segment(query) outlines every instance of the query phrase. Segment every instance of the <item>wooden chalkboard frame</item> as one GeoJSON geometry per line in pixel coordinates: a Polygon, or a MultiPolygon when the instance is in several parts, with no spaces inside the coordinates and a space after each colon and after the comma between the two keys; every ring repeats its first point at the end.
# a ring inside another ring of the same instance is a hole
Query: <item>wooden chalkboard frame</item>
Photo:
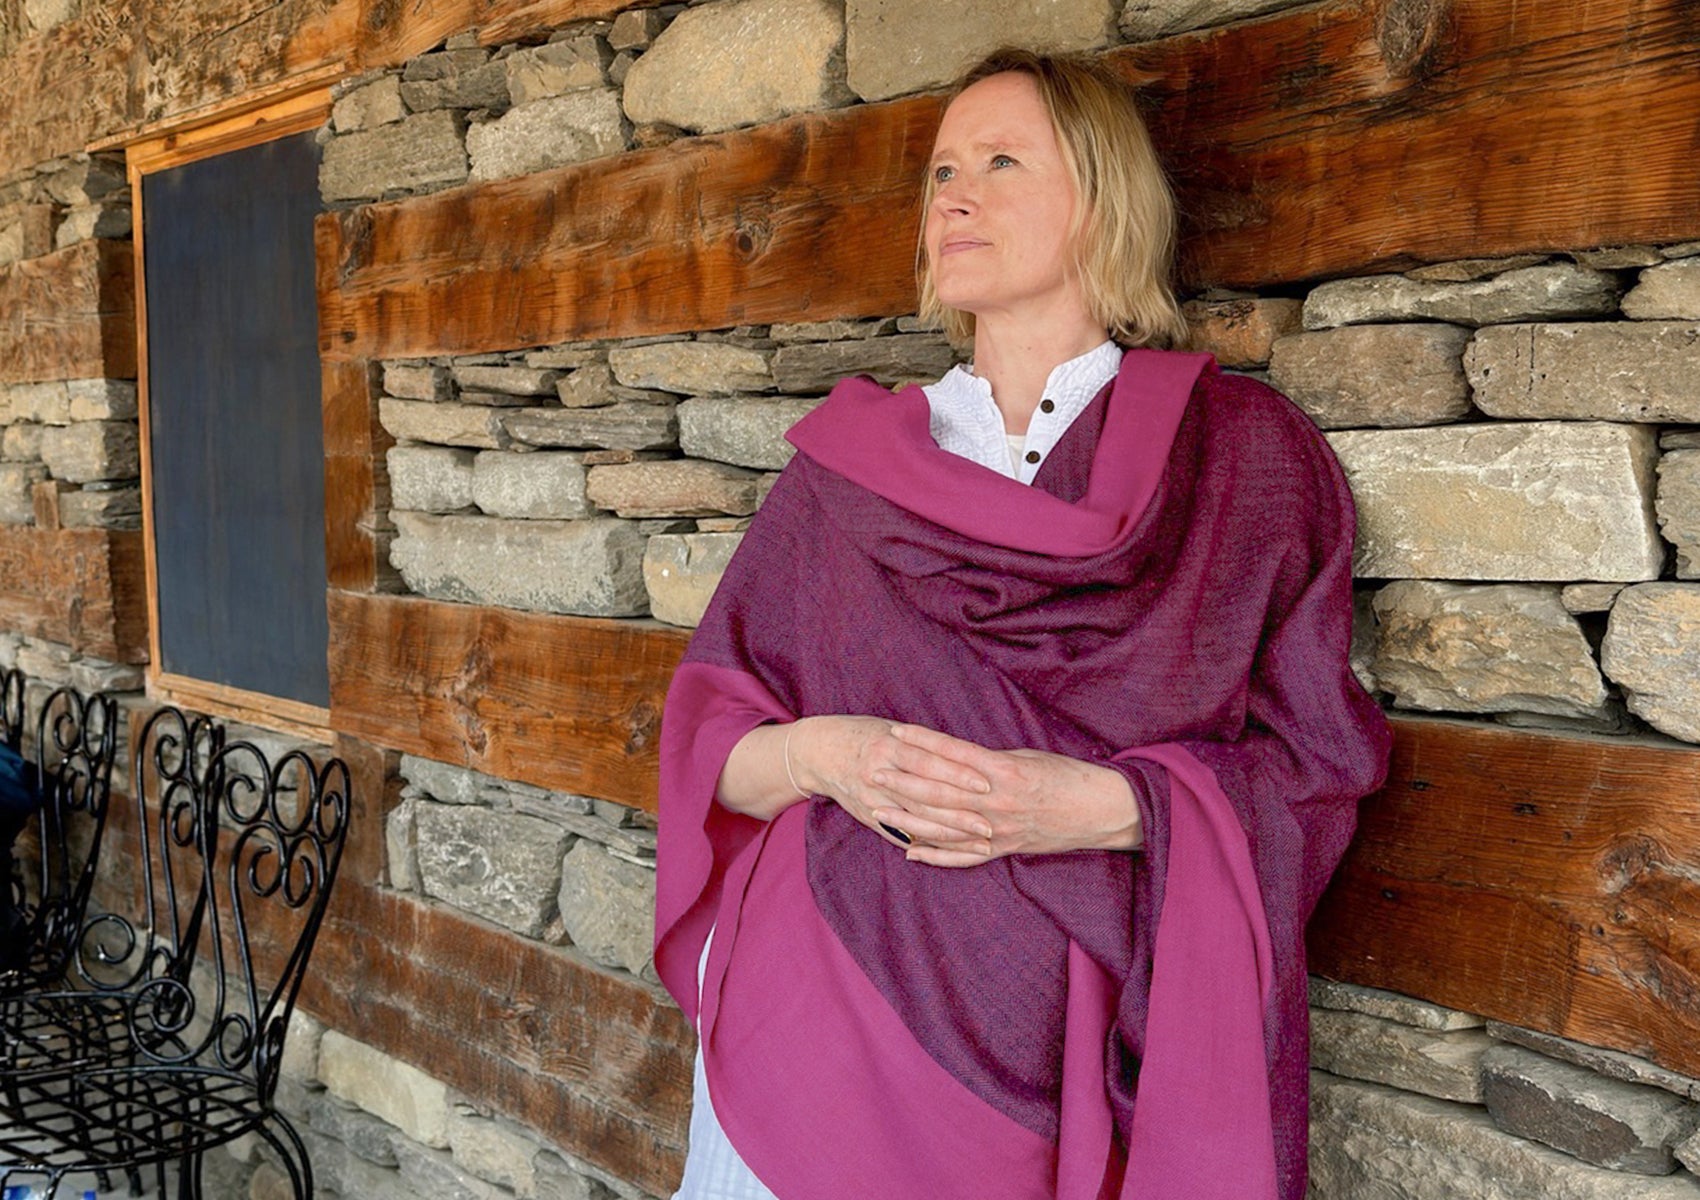
{"type": "Polygon", "coordinates": [[[330,117],[331,89],[320,80],[293,92],[276,96],[267,103],[178,128],[154,132],[125,146],[134,221],[135,299],[137,330],[138,386],[143,505],[143,535],[148,615],[149,660],[147,690],[151,698],[322,740],[330,728],[329,708],[170,672],[162,668],[158,557],[154,511],[153,432],[150,416],[143,192],[144,178],[158,172],[319,128],[330,117]]]}

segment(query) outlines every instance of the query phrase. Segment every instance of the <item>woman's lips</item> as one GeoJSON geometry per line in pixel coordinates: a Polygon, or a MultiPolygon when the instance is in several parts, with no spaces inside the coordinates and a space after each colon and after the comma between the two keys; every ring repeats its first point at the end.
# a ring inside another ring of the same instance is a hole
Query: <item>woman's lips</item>
{"type": "Polygon", "coordinates": [[[986,246],[988,243],[977,239],[959,238],[957,239],[948,239],[942,243],[940,250],[942,255],[949,255],[986,246]]]}

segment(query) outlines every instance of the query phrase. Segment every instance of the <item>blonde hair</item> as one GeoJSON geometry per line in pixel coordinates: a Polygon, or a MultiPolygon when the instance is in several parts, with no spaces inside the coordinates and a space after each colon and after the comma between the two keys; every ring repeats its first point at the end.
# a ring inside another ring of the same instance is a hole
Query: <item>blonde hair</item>
{"type": "MultiPolygon", "coordinates": [[[[1184,340],[1188,329],[1170,282],[1177,238],[1175,204],[1156,151],[1128,87],[1100,62],[1082,55],[1050,55],[1007,46],[990,53],[959,76],[949,93],[952,100],[973,84],[998,74],[1017,72],[1035,80],[1075,187],[1077,202],[1070,233],[1078,275],[1091,317],[1124,346],[1166,345],[1184,340]]],[[[920,318],[940,324],[954,343],[967,344],[975,331],[973,314],[945,306],[937,297],[925,251],[925,218],[937,186],[930,171],[925,184],[917,265],[920,318]]]]}

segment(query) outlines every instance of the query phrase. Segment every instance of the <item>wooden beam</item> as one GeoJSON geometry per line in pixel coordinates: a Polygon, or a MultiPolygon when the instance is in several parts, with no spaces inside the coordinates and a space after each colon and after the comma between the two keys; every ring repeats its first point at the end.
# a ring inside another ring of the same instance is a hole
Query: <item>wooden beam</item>
{"type": "MultiPolygon", "coordinates": [[[[1700,237],[1700,190],[1692,187],[1691,147],[1700,133],[1700,38],[1682,0],[1617,0],[1547,7],[1538,21],[1513,22],[1490,0],[1335,2],[1111,53],[1107,60],[1131,79],[1149,79],[1153,126],[1174,172],[1188,227],[1182,270],[1189,284],[1266,285],[1450,258],[1700,237]]],[[[321,296],[322,350],[338,359],[461,353],[571,340],[908,311],[913,305],[913,233],[918,184],[939,106],[926,97],[835,111],[508,180],[321,217],[321,244],[334,252],[336,296],[321,296]]]]}
{"type": "Polygon", "coordinates": [[[116,662],[146,662],[146,628],[141,537],[139,532],[81,528],[50,531],[27,526],[0,525],[0,577],[6,584],[0,591],[0,628],[68,645],[75,651],[116,662]]]}
{"type": "Polygon", "coordinates": [[[389,497],[386,454],[394,439],[378,424],[378,383],[375,369],[363,359],[350,362],[324,360],[321,370],[325,453],[326,541],[327,578],[330,588],[351,591],[373,591],[385,568],[377,530],[388,519],[389,497]]]}
{"type": "Polygon", "coordinates": [[[0,267],[0,383],[99,377],[133,379],[137,373],[132,249],[129,243],[100,239],[78,243],[54,253],[0,267]]]}
{"type": "Polygon", "coordinates": [[[1359,833],[1310,927],[1311,967],[1323,975],[1427,998],[1449,1006],[1644,1057],[1685,1074],[1700,1076],[1700,1045],[1694,1038],[1700,976],[1700,750],[1668,744],[1526,732],[1460,722],[1400,719],[1389,784],[1362,806],[1359,833]]]}
{"type": "Polygon", "coordinates": [[[321,351],[329,358],[384,358],[765,322],[907,311],[913,308],[914,218],[918,211],[918,183],[936,124],[938,101],[923,99],[802,117],[716,138],[696,139],[539,174],[320,217],[320,246],[333,249],[335,294],[321,297],[321,351]]]}
{"type": "Polygon", "coordinates": [[[330,595],[332,728],[380,747],[407,752],[535,785],[583,794],[655,811],[660,715],[668,680],[684,649],[689,633],[641,622],[572,618],[393,596],[363,595],[333,591],[330,595]]]}
{"type": "Polygon", "coordinates": [[[1700,190],[1693,186],[1693,149],[1700,137],[1700,26],[1691,0],[1603,0],[1530,6],[1494,0],[1378,0],[1306,6],[1275,16],[1117,52],[1111,59],[1130,74],[1152,76],[1153,130],[1173,173],[1187,221],[1183,273],[1190,285],[1256,286],[1449,259],[1700,238],[1700,190]]]}
{"type": "Polygon", "coordinates": [[[588,963],[571,950],[547,946],[440,905],[378,888],[339,886],[308,972],[302,1004],[332,1028],[418,1066],[477,1101],[541,1133],[547,1140],[656,1195],[667,1195],[677,1185],[687,1130],[694,1040],[689,1024],[659,989],[588,963]]]}

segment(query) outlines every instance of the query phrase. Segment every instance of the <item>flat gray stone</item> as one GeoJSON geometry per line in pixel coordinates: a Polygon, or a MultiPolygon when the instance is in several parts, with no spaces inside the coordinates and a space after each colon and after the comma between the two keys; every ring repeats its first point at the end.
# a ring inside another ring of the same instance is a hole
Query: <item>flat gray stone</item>
{"type": "Polygon", "coordinates": [[[41,457],[55,478],[76,483],[104,480],[123,480],[140,477],[139,430],[135,421],[80,421],[69,425],[49,427],[42,432],[41,457]]]}
{"type": "Polygon", "coordinates": [[[44,426],[31,423],[17,423],[5,427],[0,432],[0,461],[39,463],[44,426]]]}
{"type": "Polygon", "coordinates": [[[505,64],[501,62],[484,62],[470,68],[429,80],[411,80],[404,78],[400,85],[400,97],[410,111],[417,113],[438,109],[482,109],[500,111],[509,106],[508,76],[505,64]]]}
{"type": "Polygon", "coordinates": [[[471,179],[488,180],[530,173],[618,153],[626,149],[626,129],[616,90],[604,88],[576,91],[516,106],[498,119],[471,127],[467,132],[467,148],[471,158],[471,179]]]}
{"type": "Polygon", "coordinates": [[[1599,716],[1606,701],[1606,687],[1578,622],[1562,605],[1558,587],[1521,584],[1469,585],[1401,579],[1380,590],[1373,603],[1380,630],[1373,670],[1380,689],[1392,694],[1396,708],[1481,713],[1524,711],[1576,717],[1599,716]]]}
{"type": "Polygon", "coordinates": [[[408,115],[408,109],[402,100],[399,75],[388,73],[344,93],[332,105],[332,127],[341,135],[401,121],[408,115]]]}
{"type": "Polygon", "coordinates": [[[429,365],[385,364],[383,371],[383,389],[389,396],[426,401],[443,401],[451,399],[454,391],[449,370],[441,366],[429,365]]]}
{"type": "Polygon", "coordinates": [[[645,536],[634,523],[610,518],[573,521],[521,521],[479,516],[436,516],[399,512],[394,515],[399,536],[391,546],[391,560],[412,592],[438,599],[585,616],[638,616],[649,610],[641,571],[645,536]]]}
{"type": "Polygon", "coordinates": [[[420,887],[417,854],[417,838],[414,818],[419,801],[409,796],[401,800],[387,815],[385,821],[385,841],[387,880],[390,887],[399,891],[417,891],[420,887]]]}
{"type": "Polygon", "coordinates": [[[791,114],[838,106],[852,99],[845,82],[843,6],[833,0],[723,0],[686,9],[671,22],[627,71],[624,83],[624,109],[635,123],[661,123],[700,133],[772,121],[791,114]]]}
{"type": "Polygon", "coordinates": [[[1309,1002],[1314,1007],[1353,1012],[1393,1021],[1420,1029],[1439,1032],[1478,1028],[1484,1025],[1484,1019],[1474,1014],[1452,1009],[1421,999],[1385,990],[1329,980],[1312,975],[1309,979],[1309,1002]]]}
{"type": "Polygon", "coordinates": [[[398,1142],[396,1149],[401,1180],[411,1191],[413,1196],[433,1200],[508,1200],[511,1194],[477,1177],[457,1164],[449,1152],[398,1142]]]}
{"type": "Polygon", "coordinates": [[[1183,349],[1210,352],[1222,367],[1241,369],[1264,367],[1269,363],[1274,341],[1302,329],[1302,301],[1288,298],[1237,297],[1223,300],[1191,300],[1183,303],[1182,310],[1188,324],[1188,335],[1183,349]]]}
{"type": "Polygon", "coordinates": [[[1127,0],[1120,19],[1121,32],[1130,41],[1150,40],[1197,28],[1224,24],[1263,15],[1304,2],[1304,0],[1127,0]]]}
{"type": "Polygon", "coordinates": [[[454,1164],[478,1179],[510,1189],[519,1196],[530,1197],[535,1195],[537,1182],[536,1161],[542,1145],[507,1122],[461,1112],[452,1112],[449,1131],[450,1145],[454,1164]]]}
{"type": "Polygon", "coordinates": [[[134,420],[138,414],[138,401],[137,386],[133,381],[98,378],[70,380],[66,384],[70,421],[121,420],[134,420]]]}
{"type": "Polygon", "coordinates": [[[33,489],[35,484],[47,480],[49,473],[48,468],[38,463],[0,462],[0,523],[20,525],[32,524],[34,520],[33,489]]]}
{"type": "MultiPolygon", "coordinates": [[[[114,154],[87,155],[76,154],[62,167],[50,173],[43,182],[44,190],[57,203],[69,207],[94,203],[114,194],[128,192],[128,182],[122,156],[114,154]]],[[[50,5],[58,0],[46,0],[50,5]]]]}
{"type": "Polygon", "coordinates": [[[403,753],[399,767],[402,778],[425,795],[439,802],[457,804],[472,804],[478,802],[481,789],[494,781],[489,777],[469,769],[403,753]]]}
{"type": "Polygon", "coordinates": [[[1311,1015],[1311,1065],[1335,1075],[1374,1082],[1437,1098],[1476,1104],[1481,1100],[1480,1062],[1493,1043],[1479,1028],[1445,1032],[1425,1030],[1359,1013],[1316,1008],[1311,1015]]]}
{"type": "Polygon", "coordinates": [[[1627,245],[1572,252],[1570,256],[1582,265],[1594,268],[1610,270],[1649,266],[1660,262],[1663,257],[1658,247],[1646,245],[1627,245]]]}
{"type": "Polygon", "coordinates": [[[1681,1164],[1691,1172],[1700,1173],[1700,1129],[1673,1147],[1674,1155],[1681,1164]]]}
{"type": "Polygon", "coordinates": [[[777,470],[787,464],[795,451],[783,434],[818,405],[818,400],[787,397],[734,397],[730,398],[697,398],[685,401],[678,409],[680,448],[689,456],[758,469],[777,470]]]}
{"type": "Polygon", "coordinates": [[[1501,1044],[1489,1051],[1482,1060],[1482,1086],[1485,1103],[1496,1124],[1508,1132],[1540,1142],[1597,1166],[1649,1175],[1667,1175],[1678,1168],[1671,1147],[1693,1131],[1698,1112],[1685,1101],[1662,1090],[1604,1078],[1583,1068],[1554,1060],[1521,1047],[1501,1044]]]}
{"type": "Polygon", "coordinates": [[[519,105],[571,91],[604,87],[607,83],[607,68],[614,54],[608,43],[595,35],[585,35],[518,50],[504,61],[508,91],[512,104],[519,105]]]}
{"type": "Polygon", "coordinates": [[[415,811],[416,851],[421,887],[426,894],[529,937],[538,937],[556,914],[556,896],[560,887],[562,858],[572,837],[562,828],[535,817],[472,805],[449,805],[420,802],[415,811]]]}
{"type": "Polygon", "coordinates": [[[648,47],[665,25],[661,15],[652,9],[628,9],[615,17],[608,35],[608,43],[614,51],[642,50],[648,47]]]}
{"type": "Polygon", "coordinates": [[[1642,271],[1637,284],[1622,299],[1622,313],[1633,319],[1677,319],[1700,320],[1700,257],[1670,260],[1642,271]]]}
{"type": "Polygon", "coordinates": [[[1530,254],[1496,258],[1476,258],[1430,264],[1403,272],[1407,278],[1424,282],[1470,282],[1498,275],[1510,270],[1543,264],[1549,260],[1549,255],[1530,254]]]}
{"type": "Polygon", "coordinates": [[[568,852],[561,868],[559,910],[572,943],[597,962],[641,975],[651,961],[655,896],[655,872],[617,858],[595,844],[580,839],[568,852]]]}
{"type": "Polygon", "coordinates": [[[1545,1146],[1499,1130],[1481,1107],[1439,1100],[1373,1084],[1311,1072],[1310,1200],[1627,1200],[1700,1200],[1700,1181],[1688,1175],[1629,1179],[1619,1172],[1586,1164],[1545,1146]]]}
{"type": "Polygon", "coordinates": [[[592,504],[627,518],[686,516],[747,515],[755,511],[759,474],[723,464],[688,459],[591,467],[586,491],[592,504]]]}
{"type": "Polygon", "coordinates": [[[472,486],[475,453],[468,449],[429,445],[398,445],[389,449],[386,454],[392,505],[397,509],[435,513],[448,513],[468,508],[473,504],[472,486]]]}
{"type": "Polygon", "coordinates": [[[1601,665],[1607,676],[1622,689],[1629,709],[1662,732],[1690,742],[1700,742],[1700,583],[1647,583],[1625,588],[1613,605],[1601,653],[1601,665]]]}
{"type": "Polygon", "coordinates": [[[743,539],[741,532],[653,536],[647,545],[644,563],[644,576],[650,599],[652,615],[657,619],[675,625],[694,627],[698,624],[734,553],[743,539]]]}
{"type": "Polygon", "coordinates": [[[132,229],[132,212],[129,203],[117,203],[110,201],[80,206],[68,209],[55,231],[54,242],[56,248],[63,249],[79,242],[97,238],[121,239],[130,237],[132,229]]]}
{"type": "Polygon", "coordinates": [[[68,385],[63,381],[0,385],[0,417],[9,422],[31,422],[43,424],[64,425],[70,421],[70,397],[68,385]]]}
{"type": "Polygon", "coordinates": [[[1687,1076],[1625,1052],[1593,1046],[1547,1033],[1490,1020],[1486,1028],[1493,1039],[1527,1047],[1546,1056],[1575,1064],[1612,1079],[1658,1087],[1691,1100],[1700,1101],[1700,1079],[1687,1076]]]}
{"type": "Polygon", "coordinates": [[[447,1146],[448,1100],[446,1085],[415,1067],[333,1030],[327,1030],[321,1042],[319,1074],[329,1093],[389,1123],[414,1142],[439,1147],[447,1146]]]}
{"type": "Polygon", "coordinates": [[[384,396],[379,400],[379,418],[381,426],[397,439],[474,448],[506,448],[511,440],[504,424],[514,416],[494,407],[434,401],[405,400],[384,396]]]}
{"type": "Polygon", "coordinates": [[[560,372],[555,370],[514,366],[490,365],[456,365],[450,369],[453,380],[463,391],[492,392],[524,397],[554,396],[560,372]]]}
{"type": "Polygon", "coordinates": [[[505,419],[504,428],[513,439],[525,444],[541,447],[646,450],[672,448],[678,444],[680,419],[673,405],[638,402],[620,402],[602,407],[582,409],[539,409],[513,413],[505,419]]]}
{"type": "Polygon", "coordinates": [[[311,1129],[342,1144],[351,1153],[366,1161],[379,1166],[395,1166],[396,1158],[392,1142],[397,1132],[393,1126],[326,1093],[319,1093],[308,1100],[308,1121],[311,1129]]]}
{"type": "Polygon", "coordinates": [[[593,516],[597,512],[586,495],[587,472],[578,453],[549,451],[523,453],[486,451],[476,456],[471,482],[472,502],[489,516],[531,519],[567,519],[593,516]]]}
{"type": "Polygon", "coordinates": [[[61,493],[59,497],[59,513],[61,525],[68,528],[91,527],[128,530],[141,528],[141,493],[138,487],[122,487],[106,490],[78,489],[61,493]]]}
{"type": "Polygon", "coordinates": [[[616,380],[625,387],[653,389],[685,395],[722,395],[769,390],[774,386],[767,353],[731,344],[694,341],[672,341],[639,346],[613,347],[608,351],[608,364],[616,380]]]}
{"type": "Polygon", "coordinates": [[[1617,311],[1618,285],[1615,276],[1565,262],[1515,269],[1486,280],[1463,283],[1423,282],[1399,274],[1339,280],[1322,284],[1311,291],[1305,300],[1304,323],[1307,330],[1366,323],[1432,320],[1470,326],[1609,315],[1617,311]]]}
{"type": "Polygon", "coordinates": [[[856,95],[871,101],[928,89],[950,82],[969,65],[1000,45],[1017,44],[1043,50],[1083,50],[1109,44],[1113,34],[1118,0],[933,0],[925,5],[908,0],[846,0],[848,83],[856,95]]]}
{"type": "Polygon", "coordinates": [[[468,178],[464,115],[445,109],[411,115],[402,121],[331,138],[324,148],[320,168],[320,192],[325,202],[378,199],[390,193],[417,191],[460,184],[468,178]]]}
{"type": "Polygon", "coordinates": [[[1446,323],[1351,326],[1282,337],[1273,343],[1269,360],[1269,382],[1300,406],[1321,428],[1406,427],[1446,423],[1464,417],[1470,410],[1470,388],[1462,366],[1462,354],[1472,335],[1470,330],[1446,323]]]}
{"type": "Polygon", "coordinates": [[[1480,330],[1466,353],[1465,362],[1477,406],[1491,416],[1515,419],[1544,418],[1646,422],[1700,422],[1700,390],[1693,381],[1700,376],[1700,323],[1652,321],[1519,325],[1480,330]]]}
{"type": "Polygon", "coordinates": [[[818,322],[776,323],[769,327],[769,339],[780,344],[859,339],[890,334],[897,329],[897,321],[892,318],[878,318],[870,320],[855,320],[841,319],[818,322]]]}
{"type": "Polygon", "coordinates": [[[1659,460],[1656,509],[1661,535],[1676,548],[1676,574],[1679,579],[1700,579],[1700,449],[1666,450],[1659,460]]]}
{"type": "Polygon", "coordinates": [[[611,369],[606,362],[596,362],[579,367],[560,379],[557,385],[557,397],[563,406],[569,408],[597,408],[615,404],[621,397],[611,369]]]}
{"type": "Polygon", "coordinates": [[[1561,588],[1560,599],[1567,612],[1581,614],[1608,611],[1623,588],[1621,584],[1573,584],[1561,588]]]}
{"type": "Polygon", "coordinates": [[[941,334],[910,334],[868,339],[814,343],[799,343],[781,347],[774,355],[772,367],[774,381],[781,391],[805,394],[826,392],[845,377],[865,374],[888,386],[935,382],[956,363],[956,355],[941,334]]]}
{"type": "Polygon", "coordinates": [[[1326,435],[1344,468],[1357,503],[1359,524],[1355,563],[1360,578],[1622,582],[1658,578],[1665,558],[1651,515],[1656,449],[1651,431],[1643,427],[1598,423],[1546,422],[1510,424],[1465,424],[1422,429],[1341,431],[1326,435]]]}

